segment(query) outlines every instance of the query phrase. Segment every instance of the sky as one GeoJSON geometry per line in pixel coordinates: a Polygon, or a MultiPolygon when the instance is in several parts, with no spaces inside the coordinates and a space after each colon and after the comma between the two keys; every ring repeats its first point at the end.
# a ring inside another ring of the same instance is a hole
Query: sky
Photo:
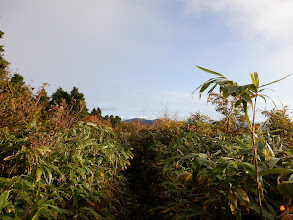
{"type": "MultiPolygon", "coordinates": [[[[196,68],[195,64],[223,74],[228,78],[241,84],[250,83],[250,72],[258,72],[261,85],[293,73],[292,55],[293,51],[293,1],[287,0],[137,0],[0,0],[0,28],[5,34],[0,43],[5,48],[5,59],[11,63],[11,70],[24,76],[26,82],[34,87],[39,87],[44,83],[50,84],[46,88],[50,96],[59,86],[69,92],[75,85],[85,96],[88,109],[101,107],[103,115],[118,115],[124,119],[139,117],[150,119],[160,117],[167,109],[170,116],[175,115],[180,118],[185,118],[198,111],[208,115],[217,120],[220,116],[215,112],[214,107],[207,103],[204,95],[200,100],[197,92],[192,95],[193,90],[212,76],[196,68]]],[[[276,102],[278,109],[285,105],[291,110],[293,106],[292,92],[293,76],[270,87],[276,92],[267,92],[276,102]],[[282,104],[278,100],[279,96],[282,104]]],[[[266,104],[261,101],[258,105],[259,111],[274,108],[271,103],[266,104]]]]}

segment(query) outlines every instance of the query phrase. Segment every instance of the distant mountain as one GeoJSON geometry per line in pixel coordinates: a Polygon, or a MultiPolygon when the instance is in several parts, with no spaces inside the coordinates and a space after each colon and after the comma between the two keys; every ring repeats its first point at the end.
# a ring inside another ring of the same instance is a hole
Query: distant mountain
{"type": "Polygon", "coordinates": [[[140,118],[133,118],[131,119],[124,120],[122,121],[128,122],[132,122],[139,121],[140,123],[149,125],[155,123],[158,119],[153,120],[149,120],[140,118]]]}

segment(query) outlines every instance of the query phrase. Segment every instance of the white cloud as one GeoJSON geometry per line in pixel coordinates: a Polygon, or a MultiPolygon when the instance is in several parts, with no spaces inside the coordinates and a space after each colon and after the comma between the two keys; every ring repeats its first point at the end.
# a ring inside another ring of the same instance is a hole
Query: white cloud
{"type": "MultiPolygon", "coordinates": [[[[196,15],[194,16],[208,15],[208,17],[216,17],[217,19],[212,20],[212,24],[223,25],[228,28],[236,35],[231,39],[236,42],[242,44],[238,47],[248,55],[243,62],[247,65],[240,68],[234,72],[240,72],[244,69],[252,72],[256,71],[260,74],[260,79],[262,84],[281,78],[291,73],[293,69],[292,62],[293,46],[293,30],[292,26],[293,22],[293,1],[289,0],[200,0],[183,0],[185,3],[187,15],[196,15]]],[[[293,81],[292,75],[290,78],[271,86],[278,94],[289,106],[289,108],[293,108],[292,96],[289,92],[293,81]]],[[[234,58],[227,56],[228,59],[234,58]]],[[[275,101],[278,98],[273,97],[275,101]]],[[[238,77],[243,77],[239,75],[238,77]]]]}
{"type": "Polygon", "coordinates": [[[189,13],[196,12],[209,12],[222,15],[226,17],[225,21],[227,25],[231,26],[242,32],[247,37],[260,37],[266,40],[278,39],[281,40],[288,40],[293,34],[292,24],[293,22],[293,1],[289,0],[215,0],[186,0],[186,8],[189,13]]]}

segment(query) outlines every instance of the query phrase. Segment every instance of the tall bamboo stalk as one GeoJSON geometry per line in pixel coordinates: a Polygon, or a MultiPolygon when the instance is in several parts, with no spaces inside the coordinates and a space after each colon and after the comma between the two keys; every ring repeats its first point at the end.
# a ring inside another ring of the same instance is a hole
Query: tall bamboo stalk
{"type": "Polygon", "coordinates": [[[257,152],[258,144],[256,141],[255,127],[256,127],[255,123],[256,107],[257,95],[254,100],[253,109],[253,114],[252,125],[251,132],[253,144],[254,160],[255,172],[256,176],[257,188],[258,194],[258,198],[259,202],[258,202],[260,210],[260,214],[262,220],[263,217],[262,208],[262,198],[261,196],[262,188],[261,184],[259,180],[258,164],[257,155],[258,155],[257,152]]]}

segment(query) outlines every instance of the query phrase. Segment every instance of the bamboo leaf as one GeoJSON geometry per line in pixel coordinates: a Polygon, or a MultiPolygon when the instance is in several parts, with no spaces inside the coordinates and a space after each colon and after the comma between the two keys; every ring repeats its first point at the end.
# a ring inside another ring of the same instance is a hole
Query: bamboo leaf
{"type": "Polygon", "coordinates": [[[243,100],[242,101],[244,111],[247,124],[249,129],[251,130],[251,125],[248,114],[247,106],[247,102],[243,100]]]}
{"type": "Polygon", "coordinates": [[[205,84],[201,87],[200,91],[200,95],[210,86],[212,82],[209,82],[205,84]]]}
{"type": "Polygon", "coordinates": [[[281,175],[293,173],[293,170],[288,169],[284,168],[273,168],[273,169],[262,171],[260,174],[260,176],[265,176],[271,174],[281,174],[281,175]]]}
{"type": "Polygon", "coordinates": [[[265,104],[267,104],[267,101],[265,97],[268,95],[257,95],[260,97],[265,101],[265,104]]]}
{"type": "Polygon", "coordinates": [[[212,171],[211,175],[210,176],[211,179],[215,178],[218,174],[222,173],[230,163],[230,161],[226,161],[226,162],[219,163],[212,171]]]}
{"type": "Polygon", "coordinates": [[[46,176],[48,179],[48,183],[51,184],[52,178],[52,173],[49,168],[48,170],[48,167],[44,166],[43,166],[44,171],[45,169],[46,176]]]}
{"type": "Polygon", "coordinates": [[[251,80],[254,85],[256,85],[256,82],[253,74],[251,72],[250,74],[251,80]]]}
{"type": "Polygon", "coordinates": [[[258,89],[259,85],[259,80],[258,73],[256,72],[254,72],[255,85],[258,89]]]}
{"type": "Polygon", "coordinates": [[[22,179],[22,182],[31,189],[33,189],[33,184],[27,180],[26,179],[22,179]]]}
{"type": "Polygon", "coordinates": [[[273,103],[276,109],[277,106],[275,102],[272,98],[267,95],[258,95],[261,97],[265,100],[266,103],[266,101],[265,97],[269,98],[273,103]]]}
{"type": "Polygon", "coordinates": [[[282,80],[292,75],[293,73],[291,74],[290,74],[278,80],[276,80],[272,82],[265,84],[259,87],[259,88],[264,87],[268,85],[273,84],[282,80]]]}
{"type": "MultiPolygon", "coordinates": [[[[269,220],[273,220],[275,219],[274,216],[265,209],[262,209],[263,217],[264,217],[269,220]]],[[[260,215],[260,211],[259,207],[255,202],[251,202],[250,206],[252,210],[253,210],[260,215]]]]}
{"type": "Polygon", "coordinates": [[[20,197],[24,200],[31,206],[33,206],[34,203],[31,199],[27,194],[22,192],[18,192],[18,195],[20,195],[20,197]]]}
{"type": "Polygon", "coordinates": [[[6,191],[0,195],[0,213],[2,209],[7,205],[8,201],[9,191],[6,191]]]}
{"type": "Polygon", "coordinates": [[[290,198],[290,197],[293,198],[293,181],[284,181],[280,183],[279,182],[278,186],[277,186],[280,193],[283,197],[290,198]]]}
{"type": "Polygon", "coordinates": [[[192,94],[196,91],[202,87],[206,84],[212,81],[213,81],[217,80],[214,78],[212,78],[203,83],[195,89],[192,93],[192,94]]]}
{"type": "Polygon", "coordinates": [[[240,189],[236,189],[236,195],[241,201],[242,202],[246,205],[247,210],[249,213],[250,205],[250,200],[248,196],[244,190],[240,189]]]}
{"type": "Polygon", "coordinates": [[[41,213],[44,208],[43,207],[39,209],[33,217],[32,220],[36,220],[40,218],[39,217],[41,213]]]}
{"type": "Polygon", "coordinates": [[[237,108],[242,102],[242,100],[240,99],[238,100],[236,101],[238,102],[236,102],[234,107],[237,108]]]}
{"type": "Polygon", "coordinates": [[[248,172],[254,180],[256,179],[255,168],[253,164],[246,162],[241,163],[243,164],[248,172]]]}
{"type": "Polygon", "coordinates": [[[234,214],[235,216],[235,211],[237,207],[237,199],[235,194],[231,192],[229,194],[229,198],[228,196],[230,204],[230,208],[233,215],[234,214]]]}
{"type": "Polygon", "coordinates": [[[239,86],[235,85],[231,85],[226,87],[223,89],[223,94],[224,98],[227,98],[229,96],[239,88],[239,86]]]}
{"type": "Polygon", "coordinates": [[[216,87],[218,85],[216,84],[214,85],[213,85],[211,89],[206,93],[211,94],[216,87]]]}
{"type": "Polygon", "coordinates": [[[40,178],[41,180],[42,170],[39,168],[37,168],[36,171],[36,182],[39,182],[40,178]]]}
{"type": "Polygon", "coordinates": [[[277,163],[280,159],[281,158],[272,158],[269,160],[269,164],[268,164],[270,169],[274,169],[273,168],[277,163]]]}
{"type": "Polygon", "coordinates": [[[222,75],[222,74],[209,70],[204,68],[196,65],[196,67],[208,73],[216,75],[222,78],[226,79],[227,78],[222,75]]]}
{"type": "Polygon", "coordinates": [[[247,93],[245,92],[240,95],[243,99],[244,100],[247,102],[252,103],[252,101],[250,95],[247,93]]]}

